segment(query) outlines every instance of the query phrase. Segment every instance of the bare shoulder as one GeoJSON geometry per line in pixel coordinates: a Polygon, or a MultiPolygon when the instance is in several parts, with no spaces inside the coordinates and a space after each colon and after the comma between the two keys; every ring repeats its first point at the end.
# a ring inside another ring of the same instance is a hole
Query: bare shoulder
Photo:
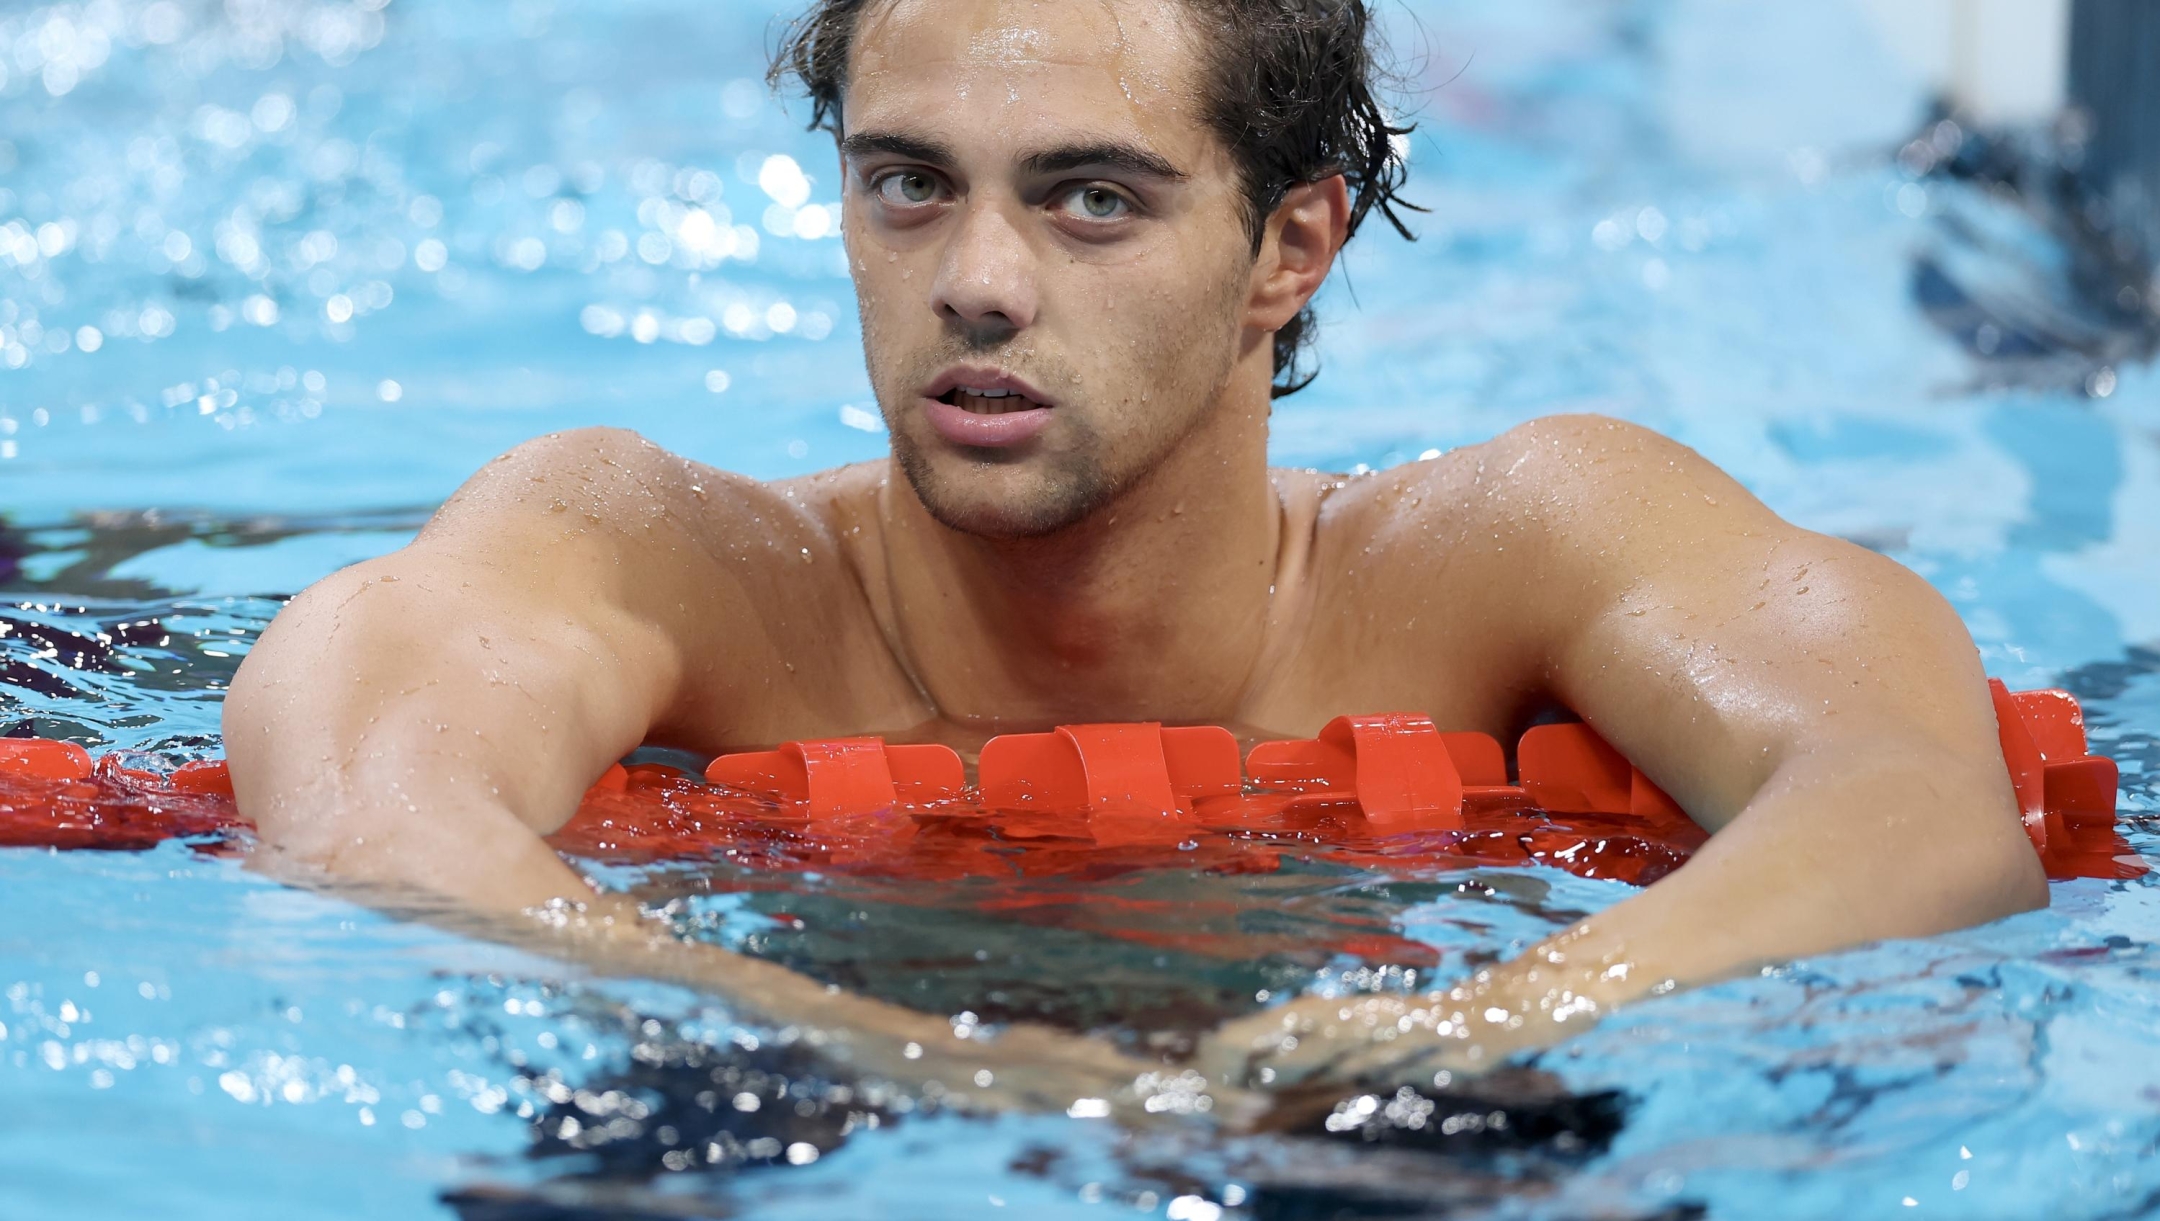
{"type": "Polygon", "coordinates": [[[847,582],[851,568],[840,560],[841,523],[865,479],[852,468],[794,480],[765,482],[680,456],[629,430],[597,427],[550,434],[521,444],[484,466],[445,504],[419,537],[422,550],[454,553],[462,563],[524,565],[530,578],[544,580],[560,565],[602,565],[637,572],[641,583],[675,593],[713,597],[714,587],[754,589],[783,598],[847,582]]]}
{"type": "Polygon", "coordinates": [[[1572,413],[1535,419],[1508,431],[1482,447],[1485,482],[1492,488],[1494,502],[1512,513],[1573,512],[1592,506],[1606,512],[1656,511],[1677,505],[1689,512],[1698,504],[1714,508],[1766,512],[1738,483],[1695,450],[1650,429],[1607,416],[1572,413]]]}
{"type": "Polygon", "coordinates": [[[770,484],[772,491],[800,511],[813,515],[837,537],[859,538],[873,530],[878,522],[878,499],[891,474],[889,464],[879,459],[829,469],[770,484]]]}
{"type": "Polygon", "coordinates": [[[1735,481],[1691,448],[1641,426],[1597,414],[1548,416],[1522,424],[1492,439],[1348,482],[1328,500],[1327,522],[1346,538],[1371,546],[1412,545],[1430,552],[1442,544],[1457,563],[1484,557],[1519,568],[1593,540],[1623,543],[1631,532],[1646,544],[1661,533],[1710,529],[1791,530],[1735,481]]]}
{"type": "Polygon", "coordinates": [[[1546,416],[1523,423],[1491,439],[1382,471],[1353,482],[1339,500],[1339,511],[1423,509],[1423,517],[1463,515],[1483,519],[1560,511],[1583,500],[1604,500],[1619,492],[1650,496],[1676,488],[1712,483],[1735,488],[1739,486],[1695,450],[1645,427],[1592,413],[1546,416]]]}
{"type": "Polygon", "coordinates": [[[445,505],[423,535],[514,532],[529,526],[570,539],[584,533],[622,540],[647,539],[659,545],[679,544],[683,533],[714,540],[754,525],[790,534],[819,527],[820,517],[777,486],[719,469],[670,452],[631,430],[594,426],[545,435],[518,445],[485,465],[445,505]]]}
{"type": "Polygon", "coordinates": [[[687,686],[666,737],[702,749],[827,732],[835,705],[906,724],[916,710],[896,707],[912,689],[896,669],[847,544],[850,518],[874,493],[874,472],[851,467],[792,480],[760,481],[685,458],[624,429],[591,428],[537,437],[490,463],[447,503],[417,545],[434,554],[433,567],[500,572],[502,592],[537,609],[612,605],[659,630],[679,655],[687,686]]]}
{"type": "Polygon", "coordinates": [[[1648,429],[1594,414],[1542,417],[1481,443],[1367,475],[1328,478],[1312,520],[1312,570],[1321,604],[1356,618],[1419,624],[1414,638],[1420,648],[1457,647],[1483,657],[1504,655],[1508,641],[1535,634],[1538,619],[1570,613],[1578,599],[1654,567],[1658,557],[1693,551],[1709,536],[1798,534],[1699,454],[1648,429]]]}
{"type": "Polygon", "coordinates": [[[1487,442],[1378,474],[1340,491],[1330,510],[1341,519],[1328,551],[1347,567],[1368,556],[1386,561],[1365,564],[1377,599],[1446,607],[1497,632],[1550,628],[1552,635],[1612,607],[1654,597],[1680,601],[1707,615],[1747,608],[1776,574],[1801,574],[1800,585],[1842,594],[1910,580],[1910,574],[1885,557],[1784,520],[1709,460],[1687,446],[1638,425],[1596,415],[1566,415],[1533,420],[1487,442]]]}
{"type": "MultiPolygon", "coordinates": [[[[525,556],[626,572],[648,598],[665,598],[710,611],[751,601],[763,612],[785,605],[800,611],[845,604],[860,590],[841,544],[851,520],[874,495],[874,471],[854,466],[791,480],[762,481],[677,455],[629,430],[595,427],[550,434],[522,444],[483,467],[442,509],[420,537],[424,545],[439,538],[472,559],[521,560],[525,556]]],[[[533,575],[546,580],[545,563],[533,575]]]]}

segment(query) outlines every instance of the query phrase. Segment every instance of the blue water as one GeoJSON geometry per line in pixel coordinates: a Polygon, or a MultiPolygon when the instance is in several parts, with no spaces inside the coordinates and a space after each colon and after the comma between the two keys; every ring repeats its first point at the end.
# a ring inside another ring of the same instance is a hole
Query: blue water
{"type": "MultiPolygon", "coordinates": [[[[93,744],[192,754],[214,749],[219,691],[283,594],[399,542],[485,458],[540,431],[605,421],[754,476],[783,476],[882,453],[836,238],[831,150],[757,84],[781,5],[762,0],[97,2],[0,10],[0,673],[0,721],[93,744]]],[[[774,1031],[753,1052],[722,1009],[671,988],[578,980],[556,965],[281,886],[175,844],[145,854],[0,854],[0,1216],[663,1216],[797,1217],[1325,1216],[2130,1217],[2160,1210],[2160,883],[2055,883],[2051,909],[1953,935],[1835,954],[1628,1011],[1537,1061],[1547,1093],[1511,1104],[1567,1133],[1465,1152],[1119,1132],[1099,1122],[900,1111],[844,1137],[774,1031]],[[656,1126],[688,1114],[712,1058],[791,1080],[809,1164],[763,1155],[750,1170],[667,1171],[656,1126]],[[535,1122],[579,1088],[646,1100],[618,1159],[535,1140],[535,1122]]],[[[1322,378],[1276,411],[1276,458],[1344,470],[1397,464],[1555,410],[1600,410],[1656,427],[1703,451],[1791,520],[1875,547],[1924,573],[1960,608],[1992,671],[2017,686],[2067,684],[2085,700],[2099,746],[2121,761],[2130,838],[2160,852],[2160,373],[2104,355],[2015,363],[1980,354],[1915,302],[1915,266],[1945,265],[1978,294],[2045,312],[2066,256],[2032,211],[1895,155],[1924,124],[1925,90],[1851,3],[1741,7],[1702,0],[1415,0],[1385,8],[1411,79],[1413,197],[1432,209],[1414,246],[1374,227],[1323,296],[1322,378]]],[[[827,879],[795,878],[789,911],[864,910],[793,934],[719,869],[609,873],[682,907],[705,934],[949,1014],[1007,1003],[1135,1036],[1252,1008],[1251,990],[1357,986],[1330,933],[1378,923],[1434,948],[1445,971],[1522,946],[1624,891],[1538,869],[1410,881],[1316,871],[1269,879],[1145,876],[1102,884],[1124,895],[1232,899],[1267,917],[1276,940],[1240,959],[1153,953],[1054,914],[1022,927],[919,892],[860,897],[827,879]]]]}

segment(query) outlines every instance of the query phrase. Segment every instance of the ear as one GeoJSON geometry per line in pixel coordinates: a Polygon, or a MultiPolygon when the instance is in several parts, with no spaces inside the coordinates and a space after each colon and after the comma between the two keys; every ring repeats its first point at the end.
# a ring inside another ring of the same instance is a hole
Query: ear
{"type": "Polygon", "coordinates": [[[1293,186],[1267,220],[1255,265],[1247,321],[1260,330],[1275,331],[1286,325],[1320,288],[1347,236],[1350,207],[1345,179],[1339,173],[1317,181],[1293,186]]]}

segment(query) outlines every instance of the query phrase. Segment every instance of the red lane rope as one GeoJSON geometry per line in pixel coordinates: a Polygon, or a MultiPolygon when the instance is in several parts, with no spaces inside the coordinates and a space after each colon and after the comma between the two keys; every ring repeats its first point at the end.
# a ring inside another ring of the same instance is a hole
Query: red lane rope
{"type": "MultiPolygon", "coordinates": [[[[1644,886],[1680,866],[1707,837],[1666,794],[1584,724],[1538,726],[1522,738],[1512,785],[1498,743],[1483,734],[1443,733],[1419,713],[1337,718],[1312,740],[1260,743],[1242,763],[1226,729],[1152,724],[1086,725],[992,739],[980,756],[978,787],[967,789],[960,758],[945,746],[889,745],[874,737],[810,741],[714,760],[703,781],[665,766],[611,767],[551,843],[571,855],[622,863],[723,858],[751,871],[812,870],[912,881],[1087,879],[1160,866],[1235,872],[1272,872],[1285,856],[1396,871],[1531,863],[1644,886]]],[[[0,738],[0,846],[138,851],[178,837],[211,851],[229,850],[250,829],[235,808],[223,763],[203,760],[160,775],[56,741],[0,738]]],[[[2088,753],[2078,704],[2062,691],[2012,693],[1994,683],[1998,722],[2027,829],[2051,877],[2136,878],[2147,870],[2115,827],[2115,764],[2088,753]]]]}

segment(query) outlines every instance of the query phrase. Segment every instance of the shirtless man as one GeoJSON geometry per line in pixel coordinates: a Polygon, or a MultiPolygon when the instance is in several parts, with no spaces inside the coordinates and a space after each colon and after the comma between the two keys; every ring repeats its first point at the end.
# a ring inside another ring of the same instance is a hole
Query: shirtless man
{"type": "Polygon", "coordinates": [[[868,1070],[966,1080],[968,1064],[998,1063],[986,1102],[1062,1106],[1076,1088],[1125,1093],[1140,1063],[1089,1040],[1025,1027],[956,1047],[944,1021],[827,989],[775,966],[657,935],[628,903],[599,896],[545,844],[601,770],[643,742],[717,752],[793,739],[868,733],[976,747],[991,734],[1095,721],[1222,723],[1267,736],[1308,736],[1339,712],[1420,709],[1442,727],[1510,735],[1554,703],[1576,711],[1716,834],[1685,868],[1507,964],[1432,996],[1293,1003],[1220,1031],[1199,1061],[1224,1091],[1321,1070],[1339,1079],[1416,1078],[1560,1035],[1640,996],[1870,939],[1932,934],[2046,904],[2044,875],[2019,823],[1976,650],[1946,601],[1895,562],[1785,523],[1695,453],[1644,430],[1598,417],[1548,418],[1439,458],[1353,479],[1266,466],[1269,402],[1293,384],[1310,299],[1348,235],[1398,184],[1386,117],[1373,100],[1362,0],[820,0],[783,53],[839,141],[846,239],[872,381],[891,437],[891,459],[765,485],[600,428],[542,438],[499,458],[455,494],[409,548],[330,576],[287,607],[242,667],[224,711],[234,782],[273,859],[347,883],[430,891],[463,911],[530,925],[604,967],[692,981],[772,1019],[814,1020],[868,1070]]]}

